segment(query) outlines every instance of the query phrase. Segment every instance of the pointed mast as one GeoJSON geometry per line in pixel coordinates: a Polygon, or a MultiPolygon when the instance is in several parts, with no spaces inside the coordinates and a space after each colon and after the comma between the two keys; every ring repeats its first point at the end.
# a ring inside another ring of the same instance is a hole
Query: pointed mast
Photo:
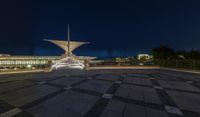
{"type": "Polygon", "coordinates": [[[68,36],[67,37],[68,43],[67,47],[68,45],[68,54],[67,52],[68,56],[71,54],[70,51],[70,28],[68,23],[68,36]]]}

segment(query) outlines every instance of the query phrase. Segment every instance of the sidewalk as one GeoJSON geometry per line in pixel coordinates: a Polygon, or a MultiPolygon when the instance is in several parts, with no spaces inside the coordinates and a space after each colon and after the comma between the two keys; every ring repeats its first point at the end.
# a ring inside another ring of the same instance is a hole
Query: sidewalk
{"type": "Polygon", "coordinates": [[[160,67],[158,66],[101,66],[97,67],[90,67],[89,70],[93,70],[102,69],[160,69],[160,67]]]}
{"type": "Polygon", "coordinates": [[[161,70],[168,70],[172,71],[185,72],[189,73],[200,74],[200,70],[193,70],[185,69],[171,68],[160,67],[161,70]]]}
{"type": "Polygon", "coordinates": [[[30,73],[39,72],[43,72],[45,70],[32,70],[28,71],[29,70],[25,71],[14,71],[4,72],[0,72],[0,76],[2,74],[12,74],[25,73],[30,73]]]}

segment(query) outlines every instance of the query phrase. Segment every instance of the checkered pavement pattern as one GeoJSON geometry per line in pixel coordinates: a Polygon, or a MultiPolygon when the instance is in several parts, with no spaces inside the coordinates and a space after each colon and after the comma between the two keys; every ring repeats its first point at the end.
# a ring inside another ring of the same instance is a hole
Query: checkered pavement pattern
{"type": "Polygon", "coordinates": [[[96,71],[92,73],[65,75],[67,74],[47,75],[37,75],[31,76],[26,74],[17,76],[12,76],[13,78],[9,76],[3,76],[8,78],[10,80],[4,80],[4,78],[0,78],[0,117],[200,117],[200,79],[195,79],[193,75],[185,77],[186,76],[179,76],[173,73],[162,71],[151,72],[126,70],[114,71],[110,70],[109,72],[100,72],[96,71]]]}

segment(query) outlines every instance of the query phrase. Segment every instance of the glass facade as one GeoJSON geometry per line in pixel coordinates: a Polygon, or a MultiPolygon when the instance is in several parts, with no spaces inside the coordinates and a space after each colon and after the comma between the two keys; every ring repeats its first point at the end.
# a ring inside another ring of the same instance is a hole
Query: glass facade
{"type": "Polygon", "coordinates": [[[27,67],[25,66],[30,65],[36,67],[42,66],[44,67],[52,64],[53,63],[54,63],[60,59],[61,59],[61,56],[0,56],[0,67],[27,67]]]}

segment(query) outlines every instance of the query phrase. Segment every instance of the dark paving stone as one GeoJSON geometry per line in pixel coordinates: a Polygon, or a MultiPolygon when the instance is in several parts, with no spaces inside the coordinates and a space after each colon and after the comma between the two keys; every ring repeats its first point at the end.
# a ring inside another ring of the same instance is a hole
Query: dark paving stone
{"type": "MultiPolygon", "coordinates": [[[[0,78],[0,84],[8,82],[12,82],[19,81],[28,80],[32,79],[32,76],[29,74],[13,74],[11,75],[12,74],[8,75],[5,77],[0,78]]],[[[1,76],[2,76],[2,75],[1,74],[1,76]]]]}
{"type": "Polygon", "coordinates": [[[98,97],[85,94],[77,92],[69,91],[65,91],[65,92],[50,99],[45,101],[42,103],[29,109],[28,108],[28,113],[29,112],[36,116],[41,117],[55,117],[67,115],[71,117],[72,116],[77,117],[82,115],[86,113],[94,104],[97,101],[98,97]]]}
{"type": "Polygon", "coordinates": [[[113,98],[111,99],[115,100],[127,103],[132,104],[143,106],[158,110],[163,110],[161,111],[165,110],[163,105],[153,103],[145,102],[140,100],[136,100],[128,98],[126,98],[118,96],[113,96],[113,98]]]}
{"type": "Polygon", "coordinates": [[[55,80],[50,82],[50,83],[55,84],[64,85],[65,86],[69,86],[76,83],[81,81],[85,79],[81,78],[79,78],[73,77],[73,78],[69,77],[71,78],[64,78],[55,80]]]}
{"type": "Polygon", "coordinates": [[[0,84],[0,94],[12,91],[14,91],[21,88],[34,85],[35,83],[34,82],[26,81],[13,81],[15,82],[3,83],[5,84],[0,84]]]}
{"type": "Polygon", "coordinates": [[[133,116],[138,117],[168,117],[167,113],[163,111],[154,109],[148,108],[147,107],[133,104],[121,102],[122,101],[111,100],[113,101],[110,101],[108,105],[105,108],[101,115],[101,117],[135,117],[133,116]]]}
{"type": "Polygon", "coordinates": [[[15,107],[9,104],[4,101],[0,100],[0,114],[15,108],[15,107]]]}
{"type": "Polygon", "coordinates": [[[154,86],[155,90],[161,101],[163,105],[174,106],[172,107],[177,107],[176,103],[175,103],[165,91],[165,89],[164,91],[160,84],[156,79],[151,79],[151,81],[154,86]],[[158,87],[160,88],[155,88],[158,87]]]}
{"type": "Polygon", "coordinates": [[[196,87],[199,89],[200,89],[200,83],[196,83],[192,85],[196,87]]]}
{"type": "MultiPolygon", "coordinates": [[[[85,117],[99,117],[102,112],[107,104],[109,103],[110,99],[112,99],[113,95],[119,87],[121,85],[118,83],[114,83],[114,85],[113,83],[111,87],[110,85],[110,87],[102,96],[95,104],[84,116],[85,117]]],[[[122,81],[123,79],[124,78],[120,78],[116,81],[122,81]]]]}
{"type": "Polygon", "coordinates": [[[161,104],[161,102],[154,88],[149,88],[145,87],[137,86],[122,84],[115,94],[116,96],[120,96],[123,97],[137,100],[141,100],[145,102],[149,102],[154,103],[161,104]]]}
{"type": "Polygon", "coordinates": [[[106,93],[113,94],[116,92],[120,85],[121,84],[116,83],[114,84],[108,89],[106,93]]]}
{"type": "Polygon", "coordinates": [[[129,74],[128,73],[127,78],[150,78],[148,74],[129,74]]]}
{"type": "Polygon", "coordinates": [[[150,108],[146,108],[146,117],[169,117],[167,113],[167,112],[154,109],[150,108]]]}
{"type": "Polygon", "coordinates": [[[24,89],[16,91],[11,93],[5,94],[0,96],[0,99],[5,101],[12,105],[19,107],[20,106],[24,105],[40,98],[45,96],[58,90],[59,89],[50,86],[42,85],[37,85],[35,86],[34,86],[24,89]]]}
{"type": "Polygon", "coordinates": [[[173,91],[167,91],[167,92],[174,101],[181,109],[193,111],[198,112],[200,112],[200,95],[198,94],[185,93],[181,92],[173,91]]]}
{"type": "Polygon", "coordinates": [[[100,116],[100,115],[104,109],[107,104],[108,104],[109,100],[107,99],[102,98],[98,100],[94,105],[83,117],[96,117],[100,116]]]}
{"type": "Polygon", "coordinates": [[[70,90],[77,92],[83,93],[96,96],[100,96],[99,97],[103,95],[103,93],[98,92],[90,90],[88,90],[77,88],[73,88],[70,90]]]}
{"type": "Polygon", "coordinates": [[[112,86],[113,83],[102,81],[97,80],[99,81],[96,80],[90,80],[88,81],[83,83],[77,86],[77,88],[83,89],[90,90],[98,92],[105,93],[107,89],[111,86],[112,86]]]}
{"type": "Polygon", "coordinates": [[[45,97],[43,97],[31,102],[32,103],[28,103],[21,106],[20,108],[25,109],[27,109],[35,106],[36,105],[41,103],[45,101],[58,95],[59,94],[63,93],[65,90],[63,89],[61,89],[57,91],[44,96],[45,97]]]}
{"type": "Polygon", "coordinates": [[[122,116],[123,110],[126,106],[126,103],[119,101],[115,100],[111,100],[107,106],[104,108],[111,111],[113,111],[121,113],[120,116],[122,116]]]}
{"type": "Polygon", "coordinates": [[[165,80],[170,81],[180,81],[184,80],[176,77],[175,77],[163,74],[159,73],[152,75],[153,77],[160,80],[164,80],[165,82],[165,80]]]}
{"type": "Polygon", "coordinates": [[[190,80],[198,82],[200,82],[199,75],[199,74],[188,73],[184,72],[173,71],[161,70],[162,74],[166,76],[174,77],[178,79],[190,80]]]}
{"type": "Polygon", "coordinates": [[[200,92],[200,89],[197,88],[187,83],[183,82],[168,81],[158,81],[162,87],[166,88],[175,89],[179,89],[185,91],[183,90],[187,91],[200,92]]]}
{"type": "Polygon", "coordinates": [[[200,88],[199,85],[200,83],[197,75],[182,74],[181,72],[173,72],[158,70],[138,70],[92,70],[81,72],[76,71],[64,72],[62,71],[46,73],[38,73],[14,75],[8,75],[0,76],[0,101],[0,114],[8,113],[18,107],[22,111],[14,114],[17,117],[30,117],[34,116],[45,117],[83,117],[81,116],[90,117],[133,117],[181,117],[182,115],[174,113],[177,109],[187,117],[199,117],[200,104],[199,99],[200,88]],[[45,81],[45,83],[38,84],[36,83],[45,81]],[[167,106],[176,109],[165,108],[167,106]]]}
{"type": "Polygon", "coordinates": [[[112,74],[100,74],[102,75],[98,75],[94,78],[96,79],[103,80],[115,81],[119,79],[120,77],[120,75],[112,74]]]}
{"type": "Polygon", "coordinates": [[[125,78],[124,81],[126,83],[130,83],[137,84],[141,85],[139,84],[144,85],[148,85],[152,86],[152,84],[150,80],[148,79],[134,78],[125,78]]]}
{"type": "Polygon", "coordinates": [[[156,89],[156,91],[162,103],[162,104],[167,105],[173,106],[177,107],[177,105],[170,97],[166,92],[162,90],[156,89]]]}
{"type": "Polygon", "coordinates": [[[200,117],[200,111],[199,113],[191,111],[186,110],[182,110],[185,116],[188,117],[200,117]]]}

